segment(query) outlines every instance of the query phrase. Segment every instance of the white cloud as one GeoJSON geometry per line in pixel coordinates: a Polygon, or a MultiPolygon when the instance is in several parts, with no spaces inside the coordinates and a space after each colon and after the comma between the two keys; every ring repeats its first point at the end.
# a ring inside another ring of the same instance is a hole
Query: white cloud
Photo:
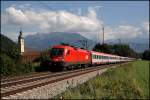
{"type": "MultiPolygon", "coordinates": [[[[2,25],[6,25],[4,26],[11,25],[19,25],[25,27],[27,26],[32,28],[32,27],[37,29],[37,32],[44,32],[42,33],[49,32],[76,32],[81,34],[88,38],[96,40],[102,39],[102,27],[104,24],[104,22],[100,19],[97,18],[97,15],[96,10],[102,7],[100,6],[94,7],[90,7],[89,6],[87,15],[83,16],[80,15],[82,14],[76,14],[66,11],[63,10],[57,11],[48,10],[38,11],[26,9],[20,10],[22,9],[16,8],[12,6],[6,9],[6,13],[3,15],[2,16],[2,25]]],[[[143,23],[141,28],[141,26],[125,25],[119,25],[115,27],[105,25],[105,39],[116,39],[120,38],[124,39],[129,38],[135,38],[143,34],[141,30],[142,30],[142,26],[145,30],[149,31],[149,23],[144,23],[143,23]]],[[[79,10],[79,13],[81,13],[81,10],[79,10]]]]}
{"type": "Polygon", "coordinates": [[[149,34],[149,22],[143,22],[142,25],[143,28],[146,32],[147,33],[149,34]]]}
{"type": "Polygon", "coordinates": [[[27,17],[21,10],[17,10],[13,7],[10,7],[6,9],[6,13],[7,12],[5,17],[6,17],[7,24],[8,23],[14,25],[28,24],[29,22],[28,18],[27,17]]]}
{"type": "Polygon", "coordinates": [[[119,39],[125,40],[128,39],[136,38],[141,36],[145,34],[142,33],[142,29],[139,27],[134,26],[130,25],[119,25],[115,27],[113,27],[107,26],[105,29],[106,39],[116,39],[114,40],[119,39]]]}
{"type": "Polygon", "coordinates": [[[26,26],[37,27],[37,29],[41,29],[39,30],[43,32],[43,33],[48,32],[77,32],[82,34],[87,33],[87,34],[91,33],[94,34],[100,31],[101,27],[103,23],[103,21],[98,19],[97,18],[96,12],[95,12],[94,8],[90,7],[88,10],[88,12],[87,16],[83,16],[74,14],[66,11],[60,10],[62,11],[46,11],[46,10],[43,12],[37,12],[30,10],[23,10],[17,9],[14,7],[10,7],[6,9],[6,11],[5,18],[8,20],[5,20],[5,24],[10,25],[26,26]]]}

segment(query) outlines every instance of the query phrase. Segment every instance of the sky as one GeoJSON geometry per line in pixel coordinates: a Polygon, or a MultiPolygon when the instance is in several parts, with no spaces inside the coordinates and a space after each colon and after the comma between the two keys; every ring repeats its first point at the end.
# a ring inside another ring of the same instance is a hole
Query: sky
{"type": "Polygon", "coordinates": [[[24,36],[36,34],[36,33],[41,34],[45,33],[49,34],[52,32],[69,32],[70,34],[77,33],[81,34],[87,38],[97,41],[102,40],[102,29],[104,26],[105,34],[105,38],[106,40],[113,39],[123,39],[142,38],[148,38],[149,36],[149,2],[147,1],[2,1],[1,4],[1,33],[7,36],[16,42],[20,29],[23,31],[24,36]]]}

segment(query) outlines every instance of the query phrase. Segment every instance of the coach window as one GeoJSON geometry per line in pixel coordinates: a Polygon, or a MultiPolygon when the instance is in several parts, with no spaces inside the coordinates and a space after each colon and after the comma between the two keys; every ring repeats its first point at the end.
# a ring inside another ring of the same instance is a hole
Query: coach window
{"type": "Polygon", "coordinates": [[[103,56],[101,56],[101,59],[103,59],[103,56]]]}
{"type": "Polygon", "coordinates": [[[93,60],[94,59],[94,55],[92,55],[93,60]]]}
{"type": "Polygon", "coordinates": [[[105,56],[103,56],[103,59],[105,59],[105,56]]]}

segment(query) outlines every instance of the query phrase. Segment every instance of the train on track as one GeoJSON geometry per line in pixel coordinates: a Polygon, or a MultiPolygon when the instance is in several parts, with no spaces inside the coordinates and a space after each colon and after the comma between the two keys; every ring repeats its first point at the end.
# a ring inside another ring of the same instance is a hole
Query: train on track
{"type": "Polygon", "coordinates": [[[108,64],[124,62],[128,62],[134,60],[134,58],[124,57],[116,55],[108,54],[105,53],[92,51],[79,48],[73,47],[74,46],[64,45],[55,45],[57,46],[53,46],[51,51],[50,52],[51,62],[51,66],[55,68],[59,68],[57,67],[64,69],[70,69],[78,67],[89,67],[95,65],[108,64]]]}

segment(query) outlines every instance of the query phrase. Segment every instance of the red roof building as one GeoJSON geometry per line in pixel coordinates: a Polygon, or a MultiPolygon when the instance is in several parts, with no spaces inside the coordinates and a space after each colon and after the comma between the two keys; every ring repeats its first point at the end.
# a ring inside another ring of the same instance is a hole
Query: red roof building
{"type": "Polygon", "coordinates": [[[26,63],[35,61],[36,59],[40,57],[41,53],[41,52],[35,50],[30,48],[25,48],[25,51],[22,56],[22,62],[26,63]]]}

